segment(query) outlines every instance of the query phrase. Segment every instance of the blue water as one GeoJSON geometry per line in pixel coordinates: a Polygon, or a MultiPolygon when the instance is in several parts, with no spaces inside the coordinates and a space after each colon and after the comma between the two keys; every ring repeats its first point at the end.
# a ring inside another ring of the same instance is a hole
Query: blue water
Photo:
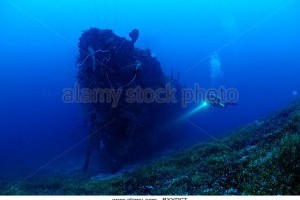
{"type": "MultiPolygon", "coordinates": [[[[193,122],[214,136],[223,134],[235,128],[259,119],[283,107],[293,100],[298,98],[297,92],[300,91],[300,3],[295,0],[231,0],[167,1],[104,0],[70,1],[48,0],[41,1],[33,0],[0,0],[0,89],[1,93],[0,104],[1,115],[0,122],[0,175],[17,173],[28,174],[66,150],[86,134],[84,129],[78,131],[79,124],[85,124],[81,106],[76,104],[64,104],[61,100],[63,88],[72,87],[76,80],[76,60],[79,53],[76,47],[82,31],[92,27],[112,29],[117,35],[128,37],[128,33],[134,28],[138,28],[141,34],[136,46],[140,48],[150,48],[160,62],[165,73],[169,75],[173,69],[175,74],[180,73],[180,81],[184,86],[191,87],[197,82],[204,88],[224,86],[228,88],[236,88],[239,92],[238,106],[220,110],[205,110],[192,117],[193,122]],[[221,72],[220,76],[211,77],[211,55],[217,51],[221,72]]],[[[75,156],[81,158],[84,154],[84,144],[83,143],[57,160],[75,156]]],[[[189,131],[193,134],[204,134],[190,126],[189,131]]]]}

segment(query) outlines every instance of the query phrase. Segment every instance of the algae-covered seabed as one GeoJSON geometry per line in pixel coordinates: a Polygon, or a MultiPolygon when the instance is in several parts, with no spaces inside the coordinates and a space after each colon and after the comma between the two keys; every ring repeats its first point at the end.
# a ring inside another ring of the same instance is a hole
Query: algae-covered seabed
{"type": "Polygon", "coordinates": [[[158,160],[151,164],[120,176],[113,177],[107,180],[91,179],[91,175],[79,173],[64,175],[56,175],[29,179],[23,182],[6,182],[2,180],[2,188],[10,188],[1,194],[14,195],[57,195],[61,194],[78,195],[189,195],[279,195],[300,195],[300,187],[300,100],[281,111],[265,119],[238,129],[227,136],[214,141],[199,144],[189,149],[163,159],[158,160]]]}

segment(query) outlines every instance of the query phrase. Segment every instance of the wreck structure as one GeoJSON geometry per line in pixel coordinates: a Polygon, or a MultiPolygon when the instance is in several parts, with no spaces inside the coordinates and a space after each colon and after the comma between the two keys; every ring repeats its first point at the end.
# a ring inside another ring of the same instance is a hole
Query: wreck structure
{"type": "Polygon", "coordinates": [[[111,30],[101,30],[96,28],[92,28],[82,33],[80,38],[79,45],[80,54],[78,60],[78,82],[81,89],[105,91],[102,101],[89,101],[83,105],[89,116],[89,131],[86,158],[84,170],[87,170],[92,152],[96,151],[100,152],[108,168],[113,171],[118,169],[128,161],[137,159],[155,151],[175,130],[170,124],[177,116],[177,114],[180,110],[180,102],[172,101],[167,100],[168,90],[177,90],[175,96],[178,101],[180,98],[180,86],[177,81],[171,76],[166,76],[163,72],[160,64],[148,49],[144,50],[135,47],[135,43],[139,37],[139,32],[136,28],[129,33],[129,39],[115,35],[111,30]],[[143,91],[147,89],[148,92],[140,92],[142,99],[137,99],[137,90],[143,91]],[[157,93],[152,94],[148,91],[160,91],[158,99],[157,93]],[[166,101],[156,101],[159,99],[165,99],[166,101]],[[112,101],[114,97],[118,98],[116,103],[116,99],[112,101]]]}

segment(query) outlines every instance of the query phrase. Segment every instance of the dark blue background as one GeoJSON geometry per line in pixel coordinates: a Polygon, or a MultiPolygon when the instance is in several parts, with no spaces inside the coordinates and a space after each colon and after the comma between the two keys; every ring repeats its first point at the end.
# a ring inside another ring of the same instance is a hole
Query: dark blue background
{"type": "MultiPolygon", "coordinates": [[[[160,61],[166,74],[170,74],[172,69],[180,75],[182,84],[188,87],[198,83],[205,88],[216,87],[223,85],[228,88],[233,87],[239,90],[239,106],[221,110],[205,110],[190,119],[210,134],[216,136],[227,132],[237,127],[257,120],[283,107],[296,98],[291,92],[300,90],[300,11],[299,2],[284,0],[226,0],[176,1],[124,1],[118,0],[72,1],[47,0],[43,1],[31,0],[26,1],[16,0],[0,1],[0,89],[1,93],[0,104],[1,115],[0,120],[0,174],[4,175],[13,172],[30,172],[65,150],[85,135],[84,130],[74,138],[74,132],[83,122],[84,115],[79,105],[61,103],[62,89],[72,87],[76,80],[76,60],[78,53],[76,46],[82,30],[94,27],[113,29],[116,34],[127,37],[132,28],[138,28],[141,33],[137,46],[141,48],[150,48],[160,61]],[[219,55],[223,76],[217,80],[211,81],[210,74],[209,56],[217,50],[219,55]],[[188,72],[185,71],[199,62],[199,64],[188,72]]],[[[191,126],[187,131],[193,135],[204,134],[191,126]]],[[[84,145],[81,145],[77,152],[83,152],[84,145]]]]}

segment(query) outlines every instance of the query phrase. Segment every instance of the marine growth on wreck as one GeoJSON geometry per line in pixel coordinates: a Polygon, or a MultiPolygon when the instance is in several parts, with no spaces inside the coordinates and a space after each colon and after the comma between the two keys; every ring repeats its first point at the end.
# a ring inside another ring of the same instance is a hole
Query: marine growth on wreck
{"type": "MultiPolygon", "coordinates": [[[[157,146],[163,142],[163,138],[167,134],[172,132],[171,128],[167,131],[164,127],[171,119],[175,119],[176,113],[181,109],[177,102],[169,103],[163,103],[156,101],[155,97],[148,96],[152,93],[142,93],[139,100],[138,90],[153,90],[169,87],[172,89],[179,89],[178,81],[171,77],[167,77],[162,71],[160,64],[156,58],[152,56],[150,49],[144,50],[135,47],[135,43],[139,36],[139,31],[136,29],[129,33],[130,40],[116,35],[110,30],[103,30],[95,28],[91,28],[83,33],[79,43],[80,55],[78,61],[79,72],[78,75],[78,83],[81,89],[85,89],[91,91],[93,101],[83,104],[89,116],[89,136],[84,170],[88,169],[90,159],[92,152],[96,152],[100,153],[109,170],[116,170],[128,161],[133,160],[139,157],[152,152],[157,146]]],[[[164,97],[168,94],[162,94],[164,97]]]]}

